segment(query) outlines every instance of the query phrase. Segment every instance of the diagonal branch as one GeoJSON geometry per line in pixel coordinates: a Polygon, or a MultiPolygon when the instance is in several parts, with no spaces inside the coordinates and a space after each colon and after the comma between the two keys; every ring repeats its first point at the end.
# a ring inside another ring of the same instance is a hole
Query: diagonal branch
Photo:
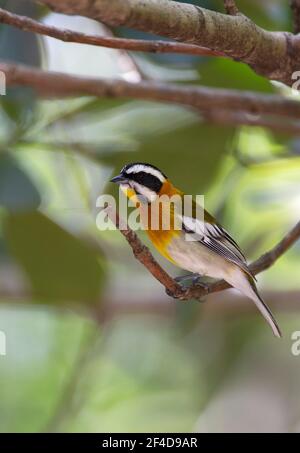
{"type": "Polygon", "coordinates": [[[70,42],[98,46],[115,49],[120,49],[130,51],[136,51],[158,53],[173,53],[186,54],[200,56],[226,56],[222,53],[195,45],[157,40],[148,40],[128,39],[112,37],[91,35],[66,29],[61,29],[56,27],[43,24],[30,18],[12,13],[0,8],[0,23],[13,26],[22,30],[36,33],[47,36],[66,42],[70,42]]]}
{"type": "Polygon", "coordinates": [[[48,72],[26,66],[0,62],[0,70],[6,77],[6,85],[17,86],[29,86],[39,94],[50,97],[61,97],[90,95],[100,97],[123,98],[130,98],[179,104],[206,111],[225,110],[233,112],[242,112],[257,115],[269,115],[289,118],[295,120],[300,118],[300,103],[294,100],[277,95],[262,94],[254,92],[172,84],[144,81],[133,83],[122,80],[113,80],[73,76],[55,72],[48,72]]]}
{"type": "MultiPolygon", "coordinates": [[[[115,212],[115,218],[110,213],[110,217],[116,226],[125,237],[133,251],[134,255],[165,288],[167,292],[170,296],[181,300],[200,299],[209,294],[221,291],[231,287],[228,283],[223,280],[219,280],[209,285],[203,286],[196,285],[186,289],[183,288],[164,271],[154,258],[148,248],[141,242],[136,233],[131,230],[128,225],[120,227],[120,221],[115,212]]],[[[255,275],[269,268],[300,238],[300,220],[284,237],[278,244],[255,261],[248,266],[255,275]]]]}
{"type": "Polygon", "coordinates": [[[181,286],[171,277],[167,273],[157,262],[154,258],[149,250],[139,239],[135,232],[131,230],[125,221],[119,217],[117,213],[112,211],[110,208],[106,208],[106,211],[109,217],[123,235],[131,247],[133,251],[135,258],[143,264],[149,271],[166,289],[171,294],[175,297],[180,297],[182,293],[181,286]]]}
{"type": "Polygon", "coordinates": [[[58,12],[85,16],[102,22],[112,26],[124,26],[171,38],[175,40],[205,47],[222,53],[248,64],[258,73],[272,80],[280,81],[290,86],[293,85],[292,74],[300,69],[300,37],[287,32],[271,32],[263,29],[242,14],[231,15],[223,14],[190,4],[167,0],[96,0],[92,1],[78,0],[37,0],[58,12]]]}

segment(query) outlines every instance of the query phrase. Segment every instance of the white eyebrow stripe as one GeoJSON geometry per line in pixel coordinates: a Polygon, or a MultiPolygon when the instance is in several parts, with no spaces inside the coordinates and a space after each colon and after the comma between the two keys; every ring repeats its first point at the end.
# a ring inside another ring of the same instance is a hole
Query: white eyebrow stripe
{"type": "Polygon", "coordinates": [[[162,175],[160,171],[148,166],[140,164],[137,164],[131,167],[127,170],[126,171],[127,174],[134,173],[144,172],[152,175],[158,178],[162,183],[166,180],[164,176],[162,175]]]}

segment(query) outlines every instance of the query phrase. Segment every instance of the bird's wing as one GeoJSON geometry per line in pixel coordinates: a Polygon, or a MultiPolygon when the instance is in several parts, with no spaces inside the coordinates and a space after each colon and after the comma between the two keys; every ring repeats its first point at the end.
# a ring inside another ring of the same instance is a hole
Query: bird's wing
{"type": "Polygon", "coordinates": [[[253,275],[249,269],[244,255],[237,244],[225,229],[217,223],[212,223],[212,218],[204,212],[205,214],[202,220],[193,217],[183,216],[181,218],[183,231],[190,236],[190,241],[197,241],[212,251],[238,266],[253,278],[253,275]]]}

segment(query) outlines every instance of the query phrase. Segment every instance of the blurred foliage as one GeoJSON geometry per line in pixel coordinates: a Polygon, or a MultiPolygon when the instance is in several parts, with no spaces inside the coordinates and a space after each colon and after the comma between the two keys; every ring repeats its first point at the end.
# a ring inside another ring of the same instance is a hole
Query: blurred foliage
{"type": "Polygon", "coordinates": [[[4,236],[13,255],[23,268],[31,282],[34,295],[39,298],[46,297],[58,303],[65,301],[79,301],[97,305],[104,274],[103,264],[100,263],[97,250],[88,247],[39,212],[35,212],[11,214],[4,220],[4,236]]]}
{"type": "MultiPolygon", "coordinates": [[[[0,27],[0,52],[1,58],[7,60],[35,66],[40,66],[41,62],[40,46],[39,43],[40,41],[38,36],[18,29],[1,24],[0,27]]],[[[38,9],[36,5],[32,2],[23,2],[19,0],[2,0],[0,3],[0,7],[21,15],[26,15],[32,18],[36,18],[38,9]]]]}
{"type": "Polygon", "coordinates": [[[210,60],[203,66],[199,64],[199,73],[201,84],[208,86],[221,86],[224,88],[228,88],[242,90],[254,90],[260,92],[273,92],[274,88],[269,80],[257,75],[245,64],[232,61],[228,59],[218,58],[220,59],[210,60]]]}
{"type": "Polygon", "coordinates": [[[37,189],[32,183],[28,176],[23,172],[18,163],[10,153],[2,153],[0,156],[0,206],[4,207],[11,211],[25,211],[29,209],[39,208],[40,200],[40,196],[37,189]]]}
{"type": "MultiPolygon", "coordinates": [[[[222,305],[212,295],[204,304],[175,302],[165,298],[162,287],[132,258],[132,252],[118,232],[99,232],[96,227],[96,199],[102,193],[117,192],[107,181],[127,162],[147,161],[159,167],[186,193],[204,193],[206,205],[234,235],[252,259],[272,247],[299,218],[300,196],[299,177],[300,173],[299,140],[259,128],[218,126],[206,123],[197,112],[179,106],[135,101],[87,98],[54,100],[38,99],[31,90],[17,88],[0,97],[0,295],[0,329],[7,335],[7,356],[0,356],[0,431],[5,432],[67,431],[83,432],[151,431],[155,432],[255,430],[300,431],[299,399],[296,391],[299,378],[299,360],[290,354],[290,334],[299,328],[299,312],[278,315],[286,339],[276,342],[257,313],[244,312],[242,307],[230,310],[228,301],[222,305]]],[[[58,42],[49,38],[41,38],[0,25],[0,59],[83,75],[125,78],[134,81],[145,78],[272,93],[280,89],[242,64],[228,60],[172,55],[144,55],[58,42]]],[[[287,303],[295,290],[299,294],[299,248],[297,244],[258,280],[261,286],[287,303]]],[[[240,0],[237,6],[258,24],[271,30],[291,29],[291,15],[287,2],[276,0],[260,1],[240,0]]],[[[101,26],[87,19],[50,14],[31,3],[14,0],[0,3],[1,7],[63,27],[90,33],[103,33],[101,26]]],[[[223,12],[223,2],[208,0],[191,2],[223,12]]],[[[119,28],[115,33],[130,37],[150,37],[143,33],[119,28]]],[[[180,271],[163,261],[163,266],[173,274],[180,271]]]]}

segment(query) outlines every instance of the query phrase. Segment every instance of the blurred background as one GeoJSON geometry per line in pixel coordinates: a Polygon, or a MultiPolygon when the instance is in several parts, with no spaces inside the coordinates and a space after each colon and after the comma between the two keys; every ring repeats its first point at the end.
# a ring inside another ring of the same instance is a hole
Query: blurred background
{"type": "MultiPolygon", "coordinates": [[[[300,139],[256,127],[215,126],[189,109],[173,105],[136,101],[98,99],[90,97],[57,100],[37,98],[29,88],[8,88],[7,95],[0,98],[0,329],[6,336],[6,355],[0,355],[0,432],[161,432],[300,431],[300,358],[291,354],[291,333],[300,328],[299,242],[269,270],[258,277],[260,291],[276,315],[285,337],[278,341],[250,301],[229,290],[212,295],[202,302],[179,302],[167,297],[163,288],[133,257],[131,249],[118,231],[99,231],[96,226],[96,198],[103,193],[118,194],[108,181],[127,162],[144,161],[159,166],[185,193],[204,194],[206,206],[235,237],[251,261],[271,247],[299,220],[300,200],[300,139]]],[[[255,75],[247,66],[227,59],[133,53],[56,41],[0,25],[0,59],[73,74],[125,79],[134,82],[146,79],[243,89],[296,96],[292,91],[255,75]]],[[[95,34],[109,34],[138,38],[150,38],[145,34],[124,29],[110,30],[91,20],[55,14],[28,1],[0,1],[1,7],[59,27],[95,34]]],[[[237,3],[241,11],[269,30],[292,30],[289,2],[242,0],[237,3]]],[[[191,2],[208,8],[223,11],[223,2],[209,0],[191,2]]],[[[181,272],[153,253],[174,277],[181,272]]],[[[148,244],[142,232],[139,237],[148,244]]]]}

